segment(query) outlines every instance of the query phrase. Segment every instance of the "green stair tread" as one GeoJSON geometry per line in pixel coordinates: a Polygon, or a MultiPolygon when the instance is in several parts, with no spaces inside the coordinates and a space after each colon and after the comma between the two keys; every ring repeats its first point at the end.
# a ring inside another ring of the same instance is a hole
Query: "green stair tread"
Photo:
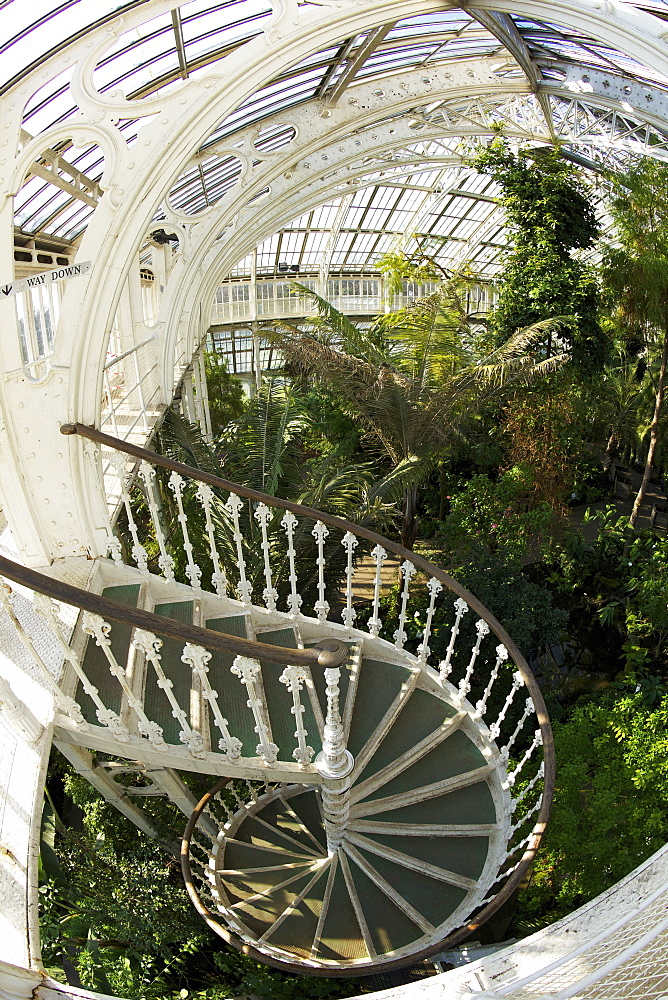
{"type": "Polygon", "coordinates": [[[411,676],[411,671],[403,666],[363,657],[357,687],[348,743],[348,750],[357,757],[399,693],[402,686],[411,676]]]}
{"type": "MultiPolygon", "coordinates": [[[[237,830],[234,835],[237,840],[262,846],[268,846],[288,851],[301,857],[310,856],[306,851],[302,854],[298,846],[287,839],[290,835],[276,827],[269,829],[252,816],[248,816],[237,830]]],[[[263,814],[262,819],[266,819],[263,814]]],[[[265,820],[270,823],[270,819],[265,820]]]]}
{"type": "MultiPolygon", "coordinates": [[[[227,719],[230,735],[242,741],[242,755],[246,757],[255,757],[258,738],[254,730],[254,720],[252,712],[247,706],[248,696],[247,688],[230,671],[237,654],[211,649],[212,656],[209,662],[209,681],[213,689],[218,695],[218,704],[223,717],[227,719]]],[[[212,631],[244,638],[248,638],[245,614],[207,620],[204,626],[212,631]]],[[[209,727],[212,750],[217,751],[222,734],[215,724],[213,713],[209,707],[209,727]]]]}
{"type": "MultiPolygon", "coordinates": [[[[240,899],[244,899],[258,892],[266,891],[294,876],[305,874],[310,871],[312,876],[315,872],[309,868],[309,862],[305,862],[303,869],[297,868],[281,868],[274,871],[264,872],[251,872],[247,874],[231,875],[224,871],[220,872],[219,876],[227,891],[240,899]]],[[[276,859],[276,864],[280,864],[280,858],[276,859]]]]}
{"type": "MultiPolygon", "coordinates": [[[[297,744],[295,736],[296,726],[295,717],[292,713],[293,698],[287,686],[279,680],[286,665],[262,658],[261,664],[266,703],[268,709],[273,741],[279,748],[279,760],[292,760],[297,744]]],[[[319,731],[305,684],[301,693],[301,704],[305,707],[302,716],[304,727],[307,733],[307,743],[317,755],[322,746],[319,731]]],[[[285,648],[297,649],[297,645],[293,628],[281,628],[256,635],[257,641],[285,648]]]]}
{"type": "MultiPolygon", "coordinates": [[[[87,642],[82,666],[86,675],[98,691],[100,697],[105,706],[118,714],[121,710],[122,698],[122,690],[117,679],[111,674],[108,661],[102,649],[97,646],[94,638],[90,637],[87,642]]],[[[124,668],[127,662],[133,627],[122,622],[112,622],[110,634],[111,650],[120,666],[124,668]]],[[[104,588],[101,596],[128,607],[136,608],[140,591],[139,583],[104,588]]],[[[79,681],[76,698],[86,721],[94,725],[99,725],[94,701],[87,695],[79,681]]]]}
{"type": "Polygon", "coordinates": [[[316,954],[317,958],[336,961],[368,958],[368,954],[348,891],[341,866],[337,865],[326,915],[323,924],[320,940],[316,954]]]}
{"type": "Polygon", "coordinates": [[[489,787],[484,780],[469,786],[429,799],[379,813],[371,818],[379,821],[418,824],[460,824],[464,823],[477,824],[488,824],[496,822],[496,811],[489,787]]]}
{"type": "MultiPolygon", "coordinates": [[[[298,903],[289,915],[268,939],[271,944],[301,957],[309,958],[321,911],[324,893],[326,888],[329,866],[323,866],[320,876],[306,894],[303,900],[298,903]]],[[[316,874],[312,871],[311,878],[316,874]]]]}
{"type": "MultiPolygon", "coordinates": [[[[158,625],[155,632],[162,640],[161,661],[162,670],[167,678],[172,681],[172,693],[190,721],[190,705],[192,681],[192,669],[180,660],[184,646],[183,642],[160,634],[158,625]]],[[[181,723],[173,717],[171,707],[164,691],[158,686],[156,673],[151,666],[147,664],[144,700],[144,709],[149,719],[158,723],[162,728],[165,741],[172,744],[180,744],[181,723]]],[[[180,622],[192,624],[194,601],[175,601],[158,604],[153,608],[154,614],[180,622]]]]}
{"type": "Polygon", "coordinates": [[[260,845],[247,842],[240,843],[227,841],[225,848],[224,863],[226,868],[240,870],[257,867],[266,867],[282,863],[289,864],[314,860],[310,858],[306,859],[303,855],[298,856],[287,851],[282,851],[280,855],[274,850],[267,850],[260,845]]]}
{"type": "Polygon", "coordinates": [[[431,750],[421,758],[366,797],[364,801],[387,797],[423,787],[455,776],[464,774],[486,765],[487,761],[468,736],[463,731],[459,730],[431,750]]]}
{"type": "Polygon", "coordinates": [[[410,944],[423,936],[423,932],[358,866],[353,858],[348,858],[351,875],[374,946],[378,955],[384,955],[410,944]]]}
{"type": "Polygon", "coordinates": [[[395,761],[432,733],[442,726],[445,720],[456,714],[456,709],[435,696],[420,689],[415,689],[404,705],[379,747],[355,783],[362,782],[395,761]]]}
{"type": "Polygon", "coordinates": [[[465,898],[467,894],[466,890],[434,878],[425,873],[404,867],[387,858],[376,855],[360,847],[360,853],[387,883],[420,914],[436,926],[447,920],[465,898]]]}
{"type": "MultiPolygon", "coordinates": [[[[274,799],[263,807],[259,814],[263,820],[275,826],[301,844],[310,851],[317,851],[318,847],[304,829],[298,813],[296,818],[288,810],[283,802],[279,799],[274,799]]],[[[292,801],[288,799],[287,801],[292,809],[292,801]]]]}
{"type": "Polygon", "coordinates": [[[308,789],[307,791],[292,796],[289,800],[290,806],[299,817],[303,823],[323,847],[327,845],[321,809],[319,803],[319,794],[316,790],[308,789]]]}
{"type": "Polygon", "coordinates": [[[314,872],[307,872],[299,879],[282,889],[277,889],[269,895],[235,907],[235,911],[245,924],[248,918],[265,925],[260,933],[265,933],[268,927],[276,921],[284,911],[307,885],[313,877],[314,872]]]}
{"type": "Polygon", "coordinates": [[[487,836],[459,837],[435,837],[403,836],[399,828],[395,834],[364,833],[365,837],[381,846],[396,850],[416,859],[475,880],[480,877],[487,857],[489,842],[487,836]]]}

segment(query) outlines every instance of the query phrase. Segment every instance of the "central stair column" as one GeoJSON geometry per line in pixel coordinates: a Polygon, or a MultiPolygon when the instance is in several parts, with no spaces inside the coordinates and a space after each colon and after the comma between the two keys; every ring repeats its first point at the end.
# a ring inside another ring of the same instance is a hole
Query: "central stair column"
{"type": "Polygon", "coordinates": [[[345,746],[345,735],[339,709],[339,690],[340,668],[325,668],[327,707],[326,718],[323,733],[323,749],[316,757],[315,764],[323,779],[321,789],[328,853],[333,856],[341,845],[346,828],[349,812],[350,784],[350,775],[354,766],[354,758],[345,746]]]}

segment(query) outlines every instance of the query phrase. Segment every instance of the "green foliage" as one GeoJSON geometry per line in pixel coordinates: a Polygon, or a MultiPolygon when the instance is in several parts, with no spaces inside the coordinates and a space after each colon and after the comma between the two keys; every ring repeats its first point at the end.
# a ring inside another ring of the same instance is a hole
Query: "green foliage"
{"type": "MultiPolygon", "coordinates": [[[[568,345],[574,366],[584,376],[600,370],[608,351],[607,337],[598,320],[598,289],[592,270],[572,255],[572,251],[589,249],[598,235],[598,224],[585,187],[574,168],[560,157],[558,150],[521,150],[515,155],[504,139],[498,137],[472,161],[479,171],[490,174],[501,186],[503,207],[514,237],[514,246],[507,256],[500,278],[499,301],[492,318],[492,328],[502,343],[518,329],[552,317],[571,317],[561,323],[559,336],[568,345]]],[[[544,348],[551,354],[552,344],[549,337],[544,348]]]]}
{"type": "Polygon", "coordinates": [[[668,699],[664,696],[654,709],[647,706],[641,693],[608,696],[579,704],[567,722],[554,724],[558,772],[553,814],[527,889],[520,894],[515,932],[526,933],[562,917],[618,881],[665,843],[668,833],[668,699]]]}
{"type": "Polygon", "coordinates": [[[221,432],[230,421],[240,416],[243,411],[245,398],[241,382],[233,375],[228,372],[226,363],[213,352],[207,352],[204,358],[212,431],[214,436],[221,432]]]}
{"type": "Polygon", "coordinates": [[[612,677],[624,674],[634,677],[645,672],[663,679],[667,677],[666,658],[668,651],[668,538],[649,530],[634,530],[611,506],[585,520],[596,528],[595,538],[589,544],[576,532],[567,533],[553,549],[550,586],[574,604],[574,621],[579,620],[581,632],[592,641],[599,669],[612,677]]]}
{"type": "Polygon", "coordinates": [[[549,505],[543,502],[533,505],[530,500],[534,484],[531,470],[526,467],[516,466],[504,473],[495,481],[484,475],[475,475],[458,491],[446,496],[451,510],[440,524],[436,537],[450,558],[478,556],[483,559],[485,555],[500,552],[506,560],[518,560],[527,554],[530,547],[540,552],[540,542],[553,520],[553,513],[549,505]]]}

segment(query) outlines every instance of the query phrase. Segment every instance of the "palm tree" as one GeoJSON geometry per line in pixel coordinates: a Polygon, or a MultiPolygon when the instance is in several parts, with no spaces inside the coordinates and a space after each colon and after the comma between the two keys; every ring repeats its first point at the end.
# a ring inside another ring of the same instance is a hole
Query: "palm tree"
{"type": "Polygon", "coordinates": [[[298,370],[335,390],[347,413],[363,427],[368,438],[390,462],[391,470],[381,488],[400,494],[402,511],[401,544],[412,549],[416,537],[418,488],[463,429],[469,416],[507,389],[553,371],[567,358],[563,354],[542,360],[529,350],[559,320],[548,320],[518,332],[501,346],[491,350],[488,341],[481,346],[471,333],[460,299],[461,278],[453,275],[434,294],[397,313],[380,316],[368,327],[354,324],[328,302],[304,286],[295,286],[301,295],[310,297],[318,308],[318,318],[305,327],[278,320],[267,332],[290,364],[298,370]]]}

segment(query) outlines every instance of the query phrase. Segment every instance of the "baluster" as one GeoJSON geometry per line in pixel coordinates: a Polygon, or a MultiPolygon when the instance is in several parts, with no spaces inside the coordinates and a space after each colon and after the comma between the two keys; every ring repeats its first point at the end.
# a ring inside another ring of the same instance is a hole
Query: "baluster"
{"type": "Polygon", "coordinates": [[[541,761],[540,765],[536,774],[516,798],[511,800],[511,813],[514,813],[520,804],[533,789],[538,782],[544,778],[544,761],[541,761]]]}
{"type": "Polygon", "coordinates": [[[527,848],[533,837],[533,831],[528,834],[506,853],[506,860],[510,858],[519,852],[521,852],[520,858],[518,861],[513,867],[502,872],[495,881],[499,881],[501,878],[505,878],[511,875],[520,864],[525,850],[527,848]]]}
{"type": "Polygon", "coordinates": [[[501,664],[507,661],[508,657],[508,653],[504,645],[501,644],[496,647],[496,661],[489,680],[481,699],[476,704],[475,712],[471,715],[473,719],[478,720],[484,716],[488,700],[495,682],[497,680],[501,664]]]}
{"type": "Polygon", "coordinates": [[[372,551],[371,554],[375,561],[374,592],[371,617],[368,619],[367,626],[369,632],[373,637],[377,637],[382,626],[382,622],[379,616],[379,609],[382,566],[387,557],[387,552],[382,546],[376,545],[372,551]]]}
{"type": "Polygon", "coordinates": [[[174,494],[177,506],[177,515],[182,531],[187,563],[185,572],[192,587],[201,590],[202,569],[194,562],[193,548],[188,531],[187,520],[183,505],[183,493],[186,481],[177,473],[173,470],[169,479],[169,486],[174,494]]]}
{"type": "Polygon", "coordinates": [[[469,609],[467,604],[462,598],[458,598],[454,603],[456,614],[455,621],[451,631],[451,635],[445,658],[439,665],[439,675],[441,682],[444,682],[452,671],[452,659],[462,617],[469,609]]]}
{"type": "Polygon", "coordinates": [[[533,805],[518,821],[518,822],[510,827],[509,835],[509,839],[513,837],[516,832],[533,816],[538,812],[541,807],[542,801],[542,797],[539,797],[533,805]]]}
{"type": "Polygon", "coordinates": [[[499,715],[496,721],[490,729],[490,739],[495,740],[499,735],[501,725],[506,716],[508,710],[513,701],[515,695],[519,688],[524,685],[524,681],[520,672],[518,671],[513,674],[513,684],[499,715]]]}
{"type": "Polygon", "coordinates": [[[226,821],[228,822],[232,819],[234,814],[225,801],[222,796],[220,792],[217,792],[214,797],[215,802],[219,804],[222,808],[226,817],[226,821]]]}
{"type": "Polygon", "coordinates": [[[231,793],[237,805],[237,809],[246,808],[246,801],[242,798],[237,789],[235,785],[231,785],[230,788],[231,793]]]}
{"type": "Polygon", "coordinates": [[[258,800],[256,792],[254,787],[252,783],[249,779],[245,779],[245,785],[246,785],[251,802],[256,803],[258,800]]]}
{"type": "Polygon", "coordinates": [[[407,604],[409,597],[409,591],[410,581],[417,571],[416,568],[409,560],[402,562],[401,569],[403,576],[403,586],[398,628],[394,635],[396,649],[403,649],[407,636],[405,630],[405,626],[407,611],[407,604]]]}
{"type": "MultiPolygon", "coordinates": [[[[10,586],[0,576],[0,601],[22,641],[54,695],[58,709],[68,715],[74,723],[84,728],[89,727],[82,714],[80,707],[74,699],[64,695],[51,672],[39,653],[30,635],[24,628],[16,614],[10,598],[12,591],[10,586]]],[[[57,640],[60,640],[60,629],[55,618],[55,606],[51,610],[51,602],[43,595],[34,594],[34,606],[49,622],[57,640]],[[38,605],[38,599],[42,602],[49,602],[52,622],[38,605]]]]}
{"type": "Polygon", "coordinates": [[[107,551],[111,555],[114,562],[118,564],[122,562],[122,547],[119,539],[115,536],[109,512],[109,506],[105,488],[103,471],[100,459],[100,448],[94,441],[84,440],[83,447],[84,454],[90,464],[92,472],[92,480],[95,485],[94,487],[99,496],[105,511],[105,524],[107,539],[107,551]]]}
{"type": "Polygon", "coordinates": [[[294,530],[298,522],[297,517],[290,511],[286,512],[281,520],[281,524],[286,533],[287,539],[287,553],[289,562],[290,594],[287,598],[287,602],[291,617],[295,618],[299,615],[302,602],[302,598],[297,591],[297,575],[295,565],[294,530]]]}
{"type": "Polygon", "coordinates": [[[353,605],[353,593],[354,551],[358,544],[358,540],[352,532],[347,531],[344,535],[341,543],[344,547],[347,559],[346,564],[346,607],[342,612],[342,619],[347,628],[353,628],[357,613],[353,605]]]}
{"type": "Polygon", "coordinates": [[[165,538],[159,514],[159,508],[156,500],[155,489],[155,470],[147,461],[142,461],[140,465],[140,475],[145,485],[145,491],[150,514],[160,552],[158,563],[164,577],[169,582],[174,582],[174,560],[167,551],[165,538]]]}
{"type": "Polygon", "coordinates": [[[482,640],[490,631],[489,627],[484,620],[479,619],[476,625],[477,636],[476,641],[472,649],[471,657],[464,676],[460,682],[458,688],[458,695],[460,703],[464,700],[470,691],[471,687],[471,678],[479,652],[482,640]]]}
{"type": "Polygon", "coordinates": [[[246,579],[246,566],[243,551],[243,537],[240,528],[239,513],[243,506],[243,502],[236,494],[231,493],[224,507],[227,512],[231,517],[233,522],[233,535],[237,553],[237,564],[239,572],[239,580],[237,591],[242,602],[249,605],[252,599],[252,588],[246,579]]]}
{"type": "Polygon", "coordinates": [[[256,753],[263,758],[265,764],[270,765],[276,763],[278,751],[277,745],[271,741],[269,723],[265,716],[265,711],[261,691],[261,669],[259,661],[243,656],[236,656],[230,671],[240,679],[247,689],[248,697],[247,705],[253,713],[255,724],[255,731],[259,738],[259,742],[256,748],[256,753]]]}
{"type": "Polygon", "coordinates": [[[211,579],[212,584],[218,596],[226,597],[228,584],[226,574],[222,568],[215,540],[215,536],[211,513],[211,506],[214,495],[212,490],[207,484],[199,483],[197,489],[197,494],[205,514],[205,519],[210,555],[214,569],[211,579]]]}
{"type": "Polygon", "coordinates": [[[509,758],[510,751],[525,723],[533,710],[533,703],[530,697],[526,699],[524,712],[517,724],[516,728],[501,752],[501,756],[504,761],[507,762],[509,758]]]}
{"type": "Polygon", "coordinates": [[[221,734],[221,738],[218,743],[219,748],[230,761],[237,761],[241,755],[242,742],[238,738],[231,736],[228,727],[228,720],[223,717],[218,704],[218,694],[212,688],[208,676],[208,663],[211,658],[211,653],[203,647],[188,643],[184,646],[181,661],[191,666],[193,674],[200,682],[203,697],[210,705],[214,718],[215,723],[221,734]]]}
{"type": "Polygon", "coordinates": [[[436,578],[431,578],[427,585],[430,597],[426,620],[422,640],[417,651],[418,663],[425,664],[430,653],[430,649],[428,643],[431,631],[431,625],[435,608],[435,601],[437,596],[443,589],[442,585],[436,578]]]}
{"type": "Polygon", "coordinates": [[[85,633],[95,638],[96,643],[102,650],[108,662],[111,674],[118,680],[131,708],[137,717],[137,725],[139,730],[153,746],[161,747],[165,745],[162,729],[157,722],[149,720],[144,711],[143,706],[128,683],[125,670],[118,662],[111,648],[111,641],[109,637],[111,625],[98,615],[85,610],[82,620],[82,628],[85,633]]]}
{"type": "Polygon", "coordinates": [[[121,497],[126,513],[129,528],[133,543],[131,555],[140,571],[147,572],[148,568],[148,560],[146,550],[139,540],[136,523],[134,517],[125,470],[125,461],[121,453],[115,453],[114,458],[121,489],[121,497]]]}
{"type": "Polygon", "coordinates": [[[173,682],[166,677],[162,668],[160,651],[163,641],[152,633],[145,630],[136,629],[134,633],[133,642],[136,648],[142,652],[146,660],[153,668],[155,672],[158,686],[163,690],[170,704],[172,715],[182,727],[179,736],[180,741],[187,746],[194,757],[201,759],[204,755],[204,744],[201,734],[192,729],[185,711],[180,706],[173,693],[173,682]]]}
{"type": "Polygon", "coordinates": [[[264,562],[265,588],[263,592],[263,597],[267,608],[270,612],[276,610],[276,604],[278,597],[278,591],[273,587],[271,566],[270,559],[270,549],[268,537],[268,524],[273,512],[267,505],[262,502],[257,505],[254,515],[261,528],[261,544],[264,562]]]}
{"type": "Polygon", "coordinates": [[[324,543],[329,534],[329,530],[323,522],[317,521],[312,531],[312,534],[316,540],[318,549],[318,555],[316,560],[316,564],[318,568],[318,599],[314,606],[318,620],[322,622],[326,621],[330,607],[329,603],[325,600],[325,579],[324,572],[325,568],[324,543]]]}
{"type": "Polygon", "coordinates": [[[294,735],[297,740],[297,747],[293,753],[293,757],[302,768],[310,764],[315,750],[306,744],[308,734],[304,726],[303,717],[305,707],[301,702],[300,692],[302,691],[304,682],[308,681],[308,674],[305,667],[299,666],[287,666],[279,677],[280,682],[286,685],[293,697],[293,706],[290,711],[295,716],[296,730],[294,735]]]}
{"type": "Polygon", "coordinates": [[[520,762],[512,773],[508,775],[508,785],[512,787],[515,783],[518,776],[529,759],[534,750],[539,746],[542,746],[542,734],[540,729],[536,729],[534,736],[534,739],[532,743],[525,753],[520,762]]]}
{"type": "Polygon", "coordinates": [[[70,663],[81,683],[85,692],[91,699],[95,705],[98,721],[109,729],[117,739],[124,742],[129,740],[129,735],[118,715],[106,707],[100,698],[98,690],[89,680],[84,671],[78,656],[62,635],[57,616],[57,605],[52,600],[41,594],[35,593],[34,600],[35,608],[47,621],[51,626],[56,639],[65,659],[70,663]]]}
{"type": "Polygon", "coordinates": [[[340,714],[339,701],[339,692],[340,668],[325,668],[327,708],[321,752],[316,756],[316,766],[322,777],[321,792],[328,852],[331,856],[336,853],[342,842],[349,814],[349,802],[350,774],[354,765],[353,757],[346,748],[344,730],[340,714]]]}

